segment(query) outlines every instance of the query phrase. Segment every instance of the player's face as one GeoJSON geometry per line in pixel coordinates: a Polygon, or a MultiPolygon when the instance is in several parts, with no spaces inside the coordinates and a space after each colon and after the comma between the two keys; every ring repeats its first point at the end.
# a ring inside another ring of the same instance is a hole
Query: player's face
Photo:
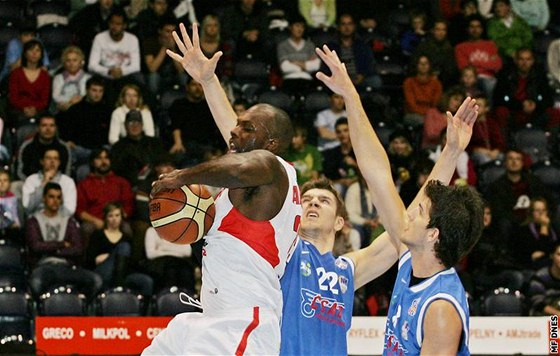
{"type": "Polygon", "coordinates": [[[64,66],[65,70],[71,74],[75,74],[76,73],[81,69],[83,65],[83,61],[81,57],[76,53],[72,52],[68,53],[68,54],[64,60],[64,66]]]}
{"type": "Polygon", "coordinates": [[[309,234],[313,232],[334,233],[342,228],[344,221],[341,217],[336,215],[337,211],[337,200],[334,194],[328,190],[320,189],[310,189],[303,194],[301,200],[302,208],[303,212],[300,227],[301,232],[309,234]]]}
{"type": "Polygon", "coordinates": [[[112,210],[107,214],[106,219],[106,223],[108,228],[117,229],[121,224],[122,220],[122,216],[121,209],[117,208],[112,210]]]}
{"type": "Polygon", "coordinates": [[[238,118],[236,127],[231,132],[231,137],[229,143],[229,152],[234,153],[239,152],[239,153],[251,151],[255,149],[266,149],[268,142],[270,142],[270,131],[266,125],[267,118],[262,117],[266,114],[252,107],[246,111],[238,118]]]}
{"type": "Polygon", "coordinates": [[[402,242],[408,245],[420,245],[424,243],[428,224],[430,219],[429,214],[431,206],[431,202],[428,197],[424,197],[418,206],[407,213],[404,232],[403,233],[402,242]]]}
{"type": "Polygon", "coordinates": [[[44,201],[45,209],[54,212],[58,211],[62,203],[62,193],[60,190],[54,189],[49,189],[45,195],[44,197],[44,201]]]}

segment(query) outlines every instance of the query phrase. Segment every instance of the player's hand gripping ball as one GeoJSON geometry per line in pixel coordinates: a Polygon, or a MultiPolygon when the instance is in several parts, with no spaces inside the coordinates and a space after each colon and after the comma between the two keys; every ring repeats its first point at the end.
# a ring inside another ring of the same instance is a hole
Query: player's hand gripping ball
{"type": "Polygon", "coordinates": [[[149,212],[151,223],[160,237],[170,242],[178,244],[190,244],[197,241],[207,234],[212,225],[215,215],[215,208],[214,201],[210,193],[203,185],[193,184],[189,186],[183,186],[177,189],[168,189],[158,192],[151,200],[149,206],[149,212]]]}

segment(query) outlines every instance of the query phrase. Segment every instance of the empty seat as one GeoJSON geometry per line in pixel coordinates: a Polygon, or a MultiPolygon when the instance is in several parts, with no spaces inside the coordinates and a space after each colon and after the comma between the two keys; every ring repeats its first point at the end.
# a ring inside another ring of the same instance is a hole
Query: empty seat
{"type": "Polygon", "coordinates": [[[100,294],[96,299],[96,313],[100,316],[139,316],[143,315],[143,311],[144,305],[142,296],[134,294],[128,289],[120,287],[115,288],[100,294]]]}
{"type": "Polygon", "coordinates": [[[30,296],[14,287],[0,287],[0,339],[7,337],[18,336],[24,339],[29,339],[31,336],[31,311],[30,296]]]}
{"type": "Polygon", "coordinates": [[[24,20],[24,16],[25,2],[20,0],[0,0],[0,23],[2,26],[9,25],[18,25],[24,20]]]}
{"type": "Polygon", "coordinates": [[[513,139],[516,147],[530,156],[533,162],[543,161],[550,158],[550,155],[548,145],[549,133],[541,129],[533,127],[529,124],[526,127],[521,129],[514,134],[513,139]]]}
{"type": "Polygon", "coordinates": [[[560,198],[560,166],[557,165],[548,160],[543,162],[532,166],[532,171],[535,176],[537,176],[548,189],[555,198],[557,202],[560,198]]]}
{"type": "Polygon", "coordinates": [[[490,185],[503,175],[504,175],[506,171],[501,160],[495,160],[480,166],[477,173],[479,190],[483,193],[486,193],[486,191],[490,185]]]}
{"type": "Polygon", "coordinates": [[[234,72],[234,77],[237,82],[241,86],[245,84],[250,83],[266,84],[268,80],[269,69],[266,63],[258,61],[248,60],[242,60],[235,63],[234,72]]]}
{"type": "Polygon", "coordinates": [[[171,288],[165,289],[154,296],[153,301],[153,314],[159,316],[174,316],[181,313],[188,312],[193,312],[199,309],[193,306],[185,304],[181,302],[180,294],[185,293],[189,295],[193,295],[193,292],[183,288],[175,287],[169,287],[171,288]]]}
{"type": "Polygon", "coordinates": [[[45,316],[81,316],[85,315],[86,300],[85,296],[69,287],[64,286],[60,286],[40,296],[39,309],[39,314],[45,316]]]}
{"type": "Polygon", "coordinates": [[[310,93],[305,97],[304,108],[305,112],[311,114],[315,114],[320,111],[330,108],[330,95],[325,91],[315,91],[310,93]]]}
{"type": "Polygon", "coordinates": [[[29,8],[32,15],[36,18],[37,24],[37,28],[40,28],[46,25],[57,24],[68,25],[68,16],[70,12],[70,3],[66,0],[36,0],[31,3],[29,8]]]}
{"type": "Polygon", "coordinates": [[[511,291],[507,288],[498,288],[493,291],[484,298],[483,307],[485,316],[523,316],[523,295],[518,291],[511,291]]]}
{"type": "Polygon", "coordinates": [[[21,250],[17,247],[8,244],[6,240],[0,240],[0,287],[14,287],[20,290],[27,290],[27,284],[23,260],[21,250]]]}
{"type": "Polygon", "coordinates": [[[294,101],[290,96],[283,92],[276,90],[269,90],[259,95],[258,102],[263,103],[269,104],[281,109],[287,112],[293,112],[293,107],[294,101]]]}

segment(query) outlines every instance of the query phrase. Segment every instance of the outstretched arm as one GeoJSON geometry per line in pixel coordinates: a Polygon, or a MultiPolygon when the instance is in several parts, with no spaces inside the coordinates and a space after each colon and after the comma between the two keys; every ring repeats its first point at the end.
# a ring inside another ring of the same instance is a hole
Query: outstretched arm
{"type": "Polygon", "coordinates": [[[193,26],[192,42],[185,27],[181,22],[180,27],[182,40],[174,30],[173,35],[178,48],[183,55],[176,53],[169,49],[166,52],[171,58],[180,63],[186,72],[196,81],[202,85],[206,99],[215,121],[226,143],[228,143],[231,135],[230,132],[236,125],[237,117],[215,73],[216,66],[219,59],[223,53],[219,50],[213,57],[209,59],[204,55],[200,47],[198,31],[198,26],[195,22],[193,26]]]}
{"type": "MultiPolygon", "coordinates": [[[[388,158],[383,147],[372,128],[363,108],[356,90],[352,84],[345,67],[336,54],[325,45],[322,50],[317,48],[317,53],[329,67],[333,74],[330,78],[323,73],[318,73],[317,77],[327,85],[330,89],[344,97],[348,114],[350,134],[359,167],[367,183],[375,205],[382,221],[400,255],[403,251],[399,238],[408,221],[408,217],[392,181],[388,158]]],[[[447,113],[448,124],[447,129],[448,140],[440,158],[432,171],[428,180],[439,180],[448,185],[453,174],[459,154],[466,148],[472,134],[472,127],[476,120],[478,107],[473,99],[467,98],[462,104],[455,116],[447,113]]],[[[409,211],[416,208],[418,204],[424,197],[424,187],[422,187],[412,204],[408,207],[409,211]]]]}

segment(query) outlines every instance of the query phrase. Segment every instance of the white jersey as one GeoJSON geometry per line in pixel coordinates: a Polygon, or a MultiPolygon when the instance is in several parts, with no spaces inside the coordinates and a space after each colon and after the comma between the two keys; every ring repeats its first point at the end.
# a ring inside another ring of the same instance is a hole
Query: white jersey
{"type": "Polygon", "coordinates": [[[232,204],[228,195],[229,189],[224,189],[215,200],[216,210],[215,220],[205,239],[205,244],[203,249],[201,299],[204,313],[222,313],[242,308],[259,307],[272,310],[280,317],[282,306],[282,297],[279,279],[283,275],[287,258],[295,246],[301,213],[300,196],[295,169],[281,158],[277,157],[285,169],[289,180],[289,188],[280,212],[269,221],[253,221],[242,215],[232,204]]]}

